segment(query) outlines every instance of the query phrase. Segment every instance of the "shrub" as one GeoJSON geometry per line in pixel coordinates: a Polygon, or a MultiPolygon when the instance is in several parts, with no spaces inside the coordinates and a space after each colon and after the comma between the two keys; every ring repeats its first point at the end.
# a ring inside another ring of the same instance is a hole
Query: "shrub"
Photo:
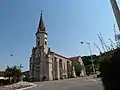
{"type": "Polygon", "coordinates": [[[102,78],[102,82],[104,86],[105,90],[119,90],[120,86],[119,87],[120,83],[119,85],[120,81],[120,50],[119,47],[116,51],[115,49],[114,55],[113,53],[112,57],[108,58],[105,58],[102,62],[101,60],[100,67],[100,69],[99,67],[101,74],[102,78]]]}
{"type": "Polygon", "coordinates": [[[82,69],[82,65],[80,63],[76,62],[74,64],[76,76],[80,76],[81,71],[82,69]]]}

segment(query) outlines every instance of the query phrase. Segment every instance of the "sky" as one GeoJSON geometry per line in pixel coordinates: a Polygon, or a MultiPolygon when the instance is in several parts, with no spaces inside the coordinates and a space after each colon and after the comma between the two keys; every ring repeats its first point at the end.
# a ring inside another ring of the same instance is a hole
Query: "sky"
{"type": "MultiPolygon", "coordinates": [[[[97,33],[101,32],[103,38],[107,45],[111,44],[107,38],[111,38],[114,42],[113,24],[116,24],[116,29],[118,32],[118,29],[113,13],[110,2],[109,0],[0,0],[0,70],[4,70],[6,67],[6,65],[17,65],[22,64],[25,71],[29,69],[29,59],[32,51],[32,47],[35,46],[35,33],[36,33],[40,17],[41,9],[43,12],[43,18],[48,34],[48,38],[49,46],[54,52],[58,53],[67,57],[76,56],[80,55],[81,56],[85,55],[89,55],[89,50],[88,45],[79,43],[82,41],[90,42],[91,46],[93,55],[94,54],[98,54],[99,52],[97,48],[95,47],[94,42],[98,45],[101,49],[102,50],[100,42],[97,36],[97,33]],[[11,58],[10,53],[14,55],[11,58]]],[[[120,4],[120,0],[117,0],[118,4],[120,4]]]]}

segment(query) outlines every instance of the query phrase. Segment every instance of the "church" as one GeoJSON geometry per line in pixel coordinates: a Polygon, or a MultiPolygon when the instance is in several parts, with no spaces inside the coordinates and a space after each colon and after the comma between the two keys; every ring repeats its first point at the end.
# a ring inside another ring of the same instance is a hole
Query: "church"
{"type": "MultiPolygon", "coordinates": [[[[45,25],[43,21],[42,12],[40,18],[40,19],[38,27],[36,34],[36,46],[32,48],[32,53],[30,58],[29,65],[30,77],[34,78],[37,81],[49,80],[47,81],[56,80],[69,78],[76,77],[73,63],[75,62],[79,62],[83,67],[84,65],[80,56],[76,57],[66,58],[68,57],[63,56],[52,51],[48,46],[48,33],[47,33],[45,25]]],[[[85,76],[85,72],[84,68],[81,72],[81,75],[84,76],[85,76]]]]}

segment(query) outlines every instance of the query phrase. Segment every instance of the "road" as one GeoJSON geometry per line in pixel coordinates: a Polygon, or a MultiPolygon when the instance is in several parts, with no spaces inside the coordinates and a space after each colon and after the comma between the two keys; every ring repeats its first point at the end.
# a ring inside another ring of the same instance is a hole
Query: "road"
{"type": "Polygon", "coordinates": [[[92,79],[88,78],[76,78],[72,79],[63,80],[53,81],[41,82],[37,82],[35,83],[39,85],[38,86],[30,89],[26,89],[29,90],[103,90],[101,81],[99,80],[92,79]]]}

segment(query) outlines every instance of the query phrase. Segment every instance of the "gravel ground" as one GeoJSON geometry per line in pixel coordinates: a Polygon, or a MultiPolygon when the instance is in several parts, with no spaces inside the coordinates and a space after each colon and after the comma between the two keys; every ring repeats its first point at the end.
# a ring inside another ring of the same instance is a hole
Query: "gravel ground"
{"type": "Polygon", "coordinates": [[[27,82],[24,82],[23,81],[13,84],[4,86],[0,86],[0,90],[14,90],[27,87],[34,86],[35,84],[27,82]]]}

